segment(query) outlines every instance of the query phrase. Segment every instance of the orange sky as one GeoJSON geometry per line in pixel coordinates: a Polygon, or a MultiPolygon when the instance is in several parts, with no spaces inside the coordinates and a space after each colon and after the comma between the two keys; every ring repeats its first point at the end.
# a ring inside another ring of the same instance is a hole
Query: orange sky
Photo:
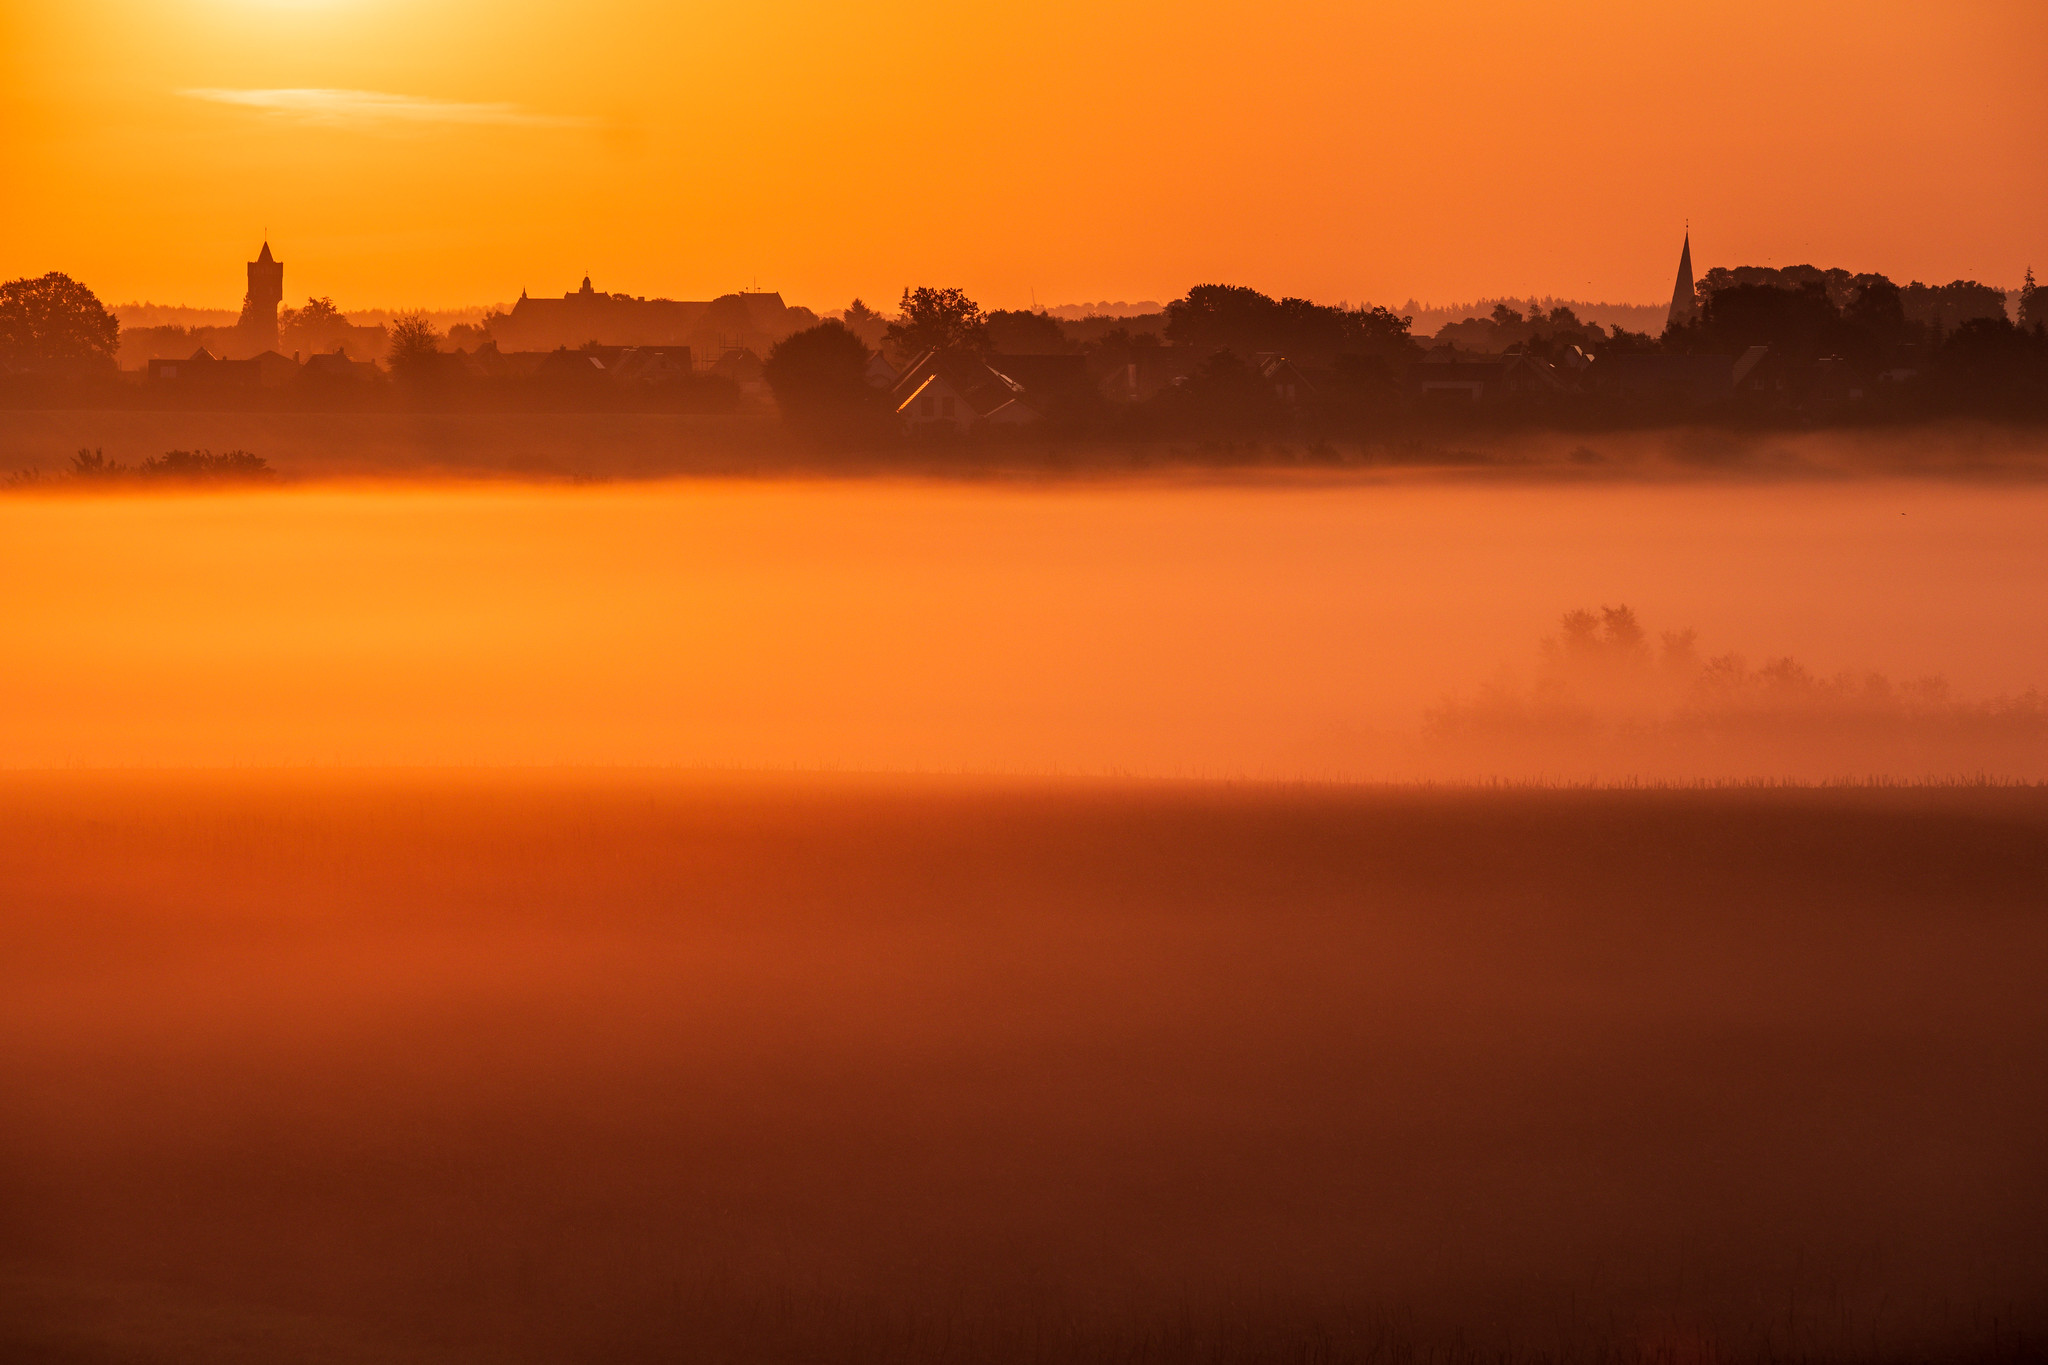
{"type": "Polygon", "coordinates": [[[1668,296],[1678,234],[1690,217],[1703,264],[1820,262],[1914,277],[2015,283],[2028,263],[2048,269],[2048,84],[2038,79],[2048,15],[2040,0],[1730,0],[1717,4],[1600,0],[1323,3],[1257,7],[1211,0],[1007,6],[555,0],[0,0],[0,277],[64,268],[108,298],[234,306],[247,260],[265,229],[288,265],[288,294],[329,293],[345,306],[472,304],[570,288],[587,268],[603,288],[698,298],[757,281],[820,309],[893,298],[906,282],[959,283],[990,305],[1171,297],[1197,281],[1226,280],[1334,300],[1448,300],[1509,291],[1646,302],[1668,296]]]}

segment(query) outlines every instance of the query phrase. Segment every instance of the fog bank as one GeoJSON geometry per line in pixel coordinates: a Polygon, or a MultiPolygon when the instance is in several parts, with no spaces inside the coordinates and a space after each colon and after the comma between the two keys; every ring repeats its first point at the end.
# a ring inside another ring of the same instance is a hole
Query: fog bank
{"type": "MultiPolygon", "coordinates": [[[[0,555],[10,649],[0,667],[0,763],[16,765],[561,763],[1365,778],[1432,776],[1424,717],[1532,654],[1568,608],[1620,604],[1758,662],[1791,654],[1817,676],[1877,670],[1905,682],[1937,674],[1957,700],[1992,700],[2048,679],[2048,489],[1927,482],[1527,485],[1428,483],[1066,485],[1036,488],[882,482],[666,483],[588,487],[309,488],[247,496],[0,499],[0,555]]],[[[1486,775],[1485,755],[1441,773],[1486,775]]]]}

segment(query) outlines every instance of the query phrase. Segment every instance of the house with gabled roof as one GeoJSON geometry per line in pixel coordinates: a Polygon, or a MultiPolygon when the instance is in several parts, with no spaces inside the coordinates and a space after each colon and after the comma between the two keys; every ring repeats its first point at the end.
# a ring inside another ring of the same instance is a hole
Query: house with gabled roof
{"type": "Polygon", "coordinates": [[[1515,397],[1546,396],[1562,392],[1567,386],[1553,364],[1519,350],[1502,354],[1462,352],[1451,346],[1432,351],[1409,367],[1409,382],[1415,395],[1426,402],[1479,403],[1515,397]]]}
{"type": "Polygon", "coordinates": [[[984,358],[991,368],[1022,386],[1033,406],[1044,412],[1066,405],[1078,404],[1091,399],[1093,384],[1086,355],[1078,353],[993,353],[984,358]]]}
{"type": "Polygon", "coordinates": [[[881,351],[876,351],[870,355],[865,367],[863,377],[865,384],[870,388],[882,391],[890,391],[902,376],[881,351]]]}
{"type": "Polygon", "coordinates": [[[1039,422],[1044,414],[1029,398],[1023,385],[968,351],[933,350],[907,365],[891,391],[892,405],[900,421],[911,431],[951,429],[962,433],[979,428],[1024,426],[1039,422]]]}
{"type": "Polygon", "coordinates": [[[1255,355],[1253,361],[1254,370],[1283,404],[1293,407],[1315,394],[1315,387],[1286,356],[1276,352],[1262,352],[1255,355]]]}
{"type": "Polygon", "coordinates": [[[1132,349],[1124,362],[1107,371],[1097,382],[1097,392],[1112,402],[1141,403],[1193,374],[1200,358],[1193,347],[1151,346],[1132,349]]]}
{"type": "Polygon", "coordinates": [[[179,389],[210,388],[279,389],[290,385],[300,371],[300,362],[270,349],[248,359],[227,360],[216,357],[204,346],[185,359],[150,359],[146,369],[149,384],[179,389]]]}

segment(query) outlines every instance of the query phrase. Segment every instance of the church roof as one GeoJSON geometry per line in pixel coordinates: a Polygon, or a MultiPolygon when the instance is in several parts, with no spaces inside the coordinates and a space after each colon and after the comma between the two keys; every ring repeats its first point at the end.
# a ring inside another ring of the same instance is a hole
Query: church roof
{"type": "Polygon", "coordinates": [[[1671,305],[1667,318],[1667,327],[1679,326],[1693,319],[1698,307],[1690,251],[1689,229],[1685,238],[1671,305]]]}

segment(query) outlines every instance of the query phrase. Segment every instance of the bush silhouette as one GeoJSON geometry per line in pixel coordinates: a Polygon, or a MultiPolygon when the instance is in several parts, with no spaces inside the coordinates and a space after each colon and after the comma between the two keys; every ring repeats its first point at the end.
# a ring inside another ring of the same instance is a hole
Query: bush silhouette
{"type": "Polygon", "coordinates": [[[859,337],[839,321],[828,321],[788,337],[771,349],[762,371],[784,418],[793,424],[844,427],[866,420],[882,411],[878,393],[866,382],[866,368],[872,353],[859,337]]]}
{"type": "Polygon", "coordinates": [[[102,449],[80,449],[73,455],[64,474],[54,479],[44,479],[37,470],[22,470],[6,479],[7,488],[57,488],[83,485],[264,483],[274,481],[278,475],[261,456],[239,449],[218,453],[207,450],[172,450],[134,466],[107,459],[102,449]]]}

